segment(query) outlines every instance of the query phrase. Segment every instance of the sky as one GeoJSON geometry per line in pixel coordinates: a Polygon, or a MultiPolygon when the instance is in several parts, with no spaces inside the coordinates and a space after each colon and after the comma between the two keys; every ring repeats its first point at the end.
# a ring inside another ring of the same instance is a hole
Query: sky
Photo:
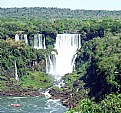
{"type": "Polygon", "coordinates": [[[84,9],[99,10],[121,10],[121,0],[0,0],[0,7],[4,8],[17,7],[52,7],[63,8],[78,9],[84,9]]]}

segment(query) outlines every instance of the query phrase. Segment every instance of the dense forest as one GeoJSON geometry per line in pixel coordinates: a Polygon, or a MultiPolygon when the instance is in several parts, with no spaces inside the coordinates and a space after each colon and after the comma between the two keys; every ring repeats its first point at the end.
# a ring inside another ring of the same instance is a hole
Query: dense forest
{"type": "Polygon", "coordinates": [[[83,10],[76,9],[78,10],[73,10],[66,8],[63,9],[59,8],[51,8],[41,7],[43,8],[38,7],[34,7],[28,8],[25,7],[21,8],[0,8],[0,17],[6,18],[11,17],[9,18],[20,19],[38,19],[36,20],[45,19],[43,20],[48,19],[52,21],[53,21],[57,19],[81,19],[79,20],[89,19],[106,18],[111,18],[109,17],[119,19],[121,18],[121,11],[116,11],[100,10],[85,10],[81,9],[83,10]]]}
{"type": "Polygon", "coordinates": [[[45,89],[53,85],[53,78],[49,75],[45,73],[45,69],[46,55],[52,53],[55,40],[57,33],[80,33],[82,42],[82,46],[77,52],[76,65],[75,70],[73,73],[65,75],[62,79],[64,80],[65,86],[61,88],[54,87],[49,91],[53,96],[60,95],[64,95],[65,105],[71,108],[66,113],[73,113],[77,112],[84,113],[121,113],[121,49],[121,21],[120,16],[121,11],[106,11],[72,10],[68,9],[48,8],[1,8],[0,11],[0,59],[0,94],[4,95],[8,92],[24,92],[28,91],[37,90],[40,88],[45,89]],[[42,33],[46,38],[46,43],[47,49],[43,50],[39,49],[38,50],[33,48],[33,44],[32,42],[36,33],[42,33]],[[15,33],[22,34],[26,33],[30,41],[28,46],[24,41],[15,42],[15,33]],[[16,60],[17,65],[19,78],[19,82],[15,81],[14,68],[14,64],[16,60]]]}

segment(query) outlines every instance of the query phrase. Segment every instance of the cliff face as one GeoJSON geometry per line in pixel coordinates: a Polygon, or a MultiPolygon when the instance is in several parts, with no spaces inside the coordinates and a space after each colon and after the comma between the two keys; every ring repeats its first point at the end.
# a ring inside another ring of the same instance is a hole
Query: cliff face
{"type": "Polygon", "coordinates": [[[0,51],[1,53],[0,78],[0,90],[2,95],[7,95],[7,93],[13,95],[15,94],[13,93],[20,94],[21,94],[22,91],[27,90],[27,92],[32,91],[38,91],[36,90],[40,88],[44,89],[52,85],[52,78],[48,76],[45,72],[46,65],[45,54],[46,53],[45,50],[37,49],[39,50],[32,48],[28,47],[25,43],[21,41],[15,42],[11,39],[6,39],[8,40],[0,40],[1,47],[2,47],[0,51]],[[16,79],[16,75],[17,73],[19,79],[17,82],[16,79]],[[16,68],[15,67],[15,60],[16,62],[16,68]],[[16,70],[15,72],[15,68],[16,70]]]}

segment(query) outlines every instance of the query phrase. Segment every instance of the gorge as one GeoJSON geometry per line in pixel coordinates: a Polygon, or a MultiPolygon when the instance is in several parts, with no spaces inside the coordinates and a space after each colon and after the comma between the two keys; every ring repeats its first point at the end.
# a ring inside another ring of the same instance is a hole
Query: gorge
{"type": "MultiPolygon", "coordinates": [[[[56,40],[54,45],[54,49],[58,52],[52,51],[50,57],[49,54],[46,58],[46,74],[47,72],[50,76],[54,76],[54,79],[58,81],[59,79],[60,81],[61,77],[68,73],[72,73],[72,72],[74,69],[74,65],[76,57],[76,53],[79,48],[80,50],[81,44],[81,39],[80,34],[57,34],[56,40]]],[[[21,107],[21,108],[23,111],[23,113],[26,111],[29,111],[30,113],[30,109],[28,109],[28,107],[24,105],[24,101],[26,98],[26,103],[27,103],[29,107],[30,105],[32,110],[31,113],[34,109],[34,111],[38,112],[38,110],[44,112],[50,112],[54,113],[58,112],[59,113],[63,113],[63,112],[68,109],[60,104],[59,100],[55,100],[47,99],[43,97],[38,97],[32,98],[34,97],[15,97],[18,98],[16,103],[20,103],[21,107]],[[39,106],[39,101],[35,98],[38,98],[38,100],[39,100],[44,104],[40,106],[44,106],[42,107],[37,110],[37,107],[34,108],[34,106],[39,106]],[[27,102],[32,100],[33,100],[34,100],[32,105],[29,103],[27,102]],[[47,109],[45,108],[46,106],[47,108],[47,109]],[[60,111],[57,110],[61,109],[60,110],[60,111]]],[[[34,37],[34,44],[33,48],[37,49],[46,49],[45,43],[45,39],[46,38],[42,39],[42,34],[35,34],[34,37]]],[[[1,109],[0,108],[1,113],[3,111],[7,112],[8,110],[12,111],[16,111],[17,109],[16,110],[11,108],[9,109],[7,106],[6,101],[11,102],[11,99],[7,98],[5,98],[1,97],[1,100],[6,102],[4,102],[4,103],[6,107],[6,110],[2,110],[4,109],[3,105],[1,109]]],[[[19,41],[20,40],[24,40],[27,45],[28,45],[28,41],[27,36],[25,33],[23,36],[21,36],[17,34],[15,36],[15,42],[19,41]]],[[[18,83],[19,81],[19,77],[18,77],[16,61],[17,60],[16,58],[14,62],[15,64],[15,79],[18,83]]],[[[19,108],[18,111],[21,111],[19,108]]],[[[14,101],[14,97],[10,97],[13,98],[14,101]]]]}
{"type": "MultiPolygon", "coordinates": [[[[99,17],[95,19],[91,17],[89,11],[83,11],[88,13],[88,19],[85,14],[86,21],[83,17],[80,21],[80,19],[76,19],[68,15],[67,18],[58,18],[51,16],[51,20],[46,14],[46,18],[42,20],[37,20],[37,18],[29,19],[27,15],[19,17],[13,14],[11,19],[7,17],[3,18],[0,18],[0,64],[0,100],[4,104],[0,104],[0,112],[21,112],[23,113],[36,111],[36,113],[45,112],[50,113],[50,111],[53,113],[62,113],[68,110],[67,113],[73,113],[77,112],[86,113],[108,113],[113,112],[120,113],[121,111],[121,70],[121,20],[117,17],[120,12],[116,13],[117,16],[113,15],[113,18],[101,18],[99,17]],[[15,108],[9,105],[20,102],[21,107],[15,108]],[[48,92],[52,96],[49,98],[45,96],[48,92]],[[56,85],[62,81],[63,85],[62,84],[56,85]],[[57,87],[60,85],[62,87],[57,87]],[[55,99],[54,101],[51,99],[55,99]]],[[[38,16],[39,8],[29,8],[35,11],[38,16]]],[[[92,10],[92,14],[96,15],[98,15],[99,12],[104,15],[102,11],[97,12],[96,14],[92,10]]],[[[13,11],[19,11],[19,9],[10,9],[13,11]]],[[[56,15],[56,9],[54,9],[55,13],[56,15]]],[[[113,14],[112,11],[109,14],[113,14]]],[[[22,10],[26,9],[27,8],[23,8],[22,10]]],[[[9,12],[5,13],[8,15],[9,12]]]]}

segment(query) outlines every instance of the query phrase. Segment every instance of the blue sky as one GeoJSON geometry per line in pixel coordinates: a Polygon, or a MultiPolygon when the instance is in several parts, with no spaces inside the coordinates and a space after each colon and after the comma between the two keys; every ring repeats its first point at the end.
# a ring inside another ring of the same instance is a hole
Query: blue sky
{"type": "Polygon", "coordinates": [[[99,10],[97,9],[104,10],[121,10],[121,0],[0,0],[0,7],[54,7],[63,8],[78,9],[92,9],[99,10]]]}

